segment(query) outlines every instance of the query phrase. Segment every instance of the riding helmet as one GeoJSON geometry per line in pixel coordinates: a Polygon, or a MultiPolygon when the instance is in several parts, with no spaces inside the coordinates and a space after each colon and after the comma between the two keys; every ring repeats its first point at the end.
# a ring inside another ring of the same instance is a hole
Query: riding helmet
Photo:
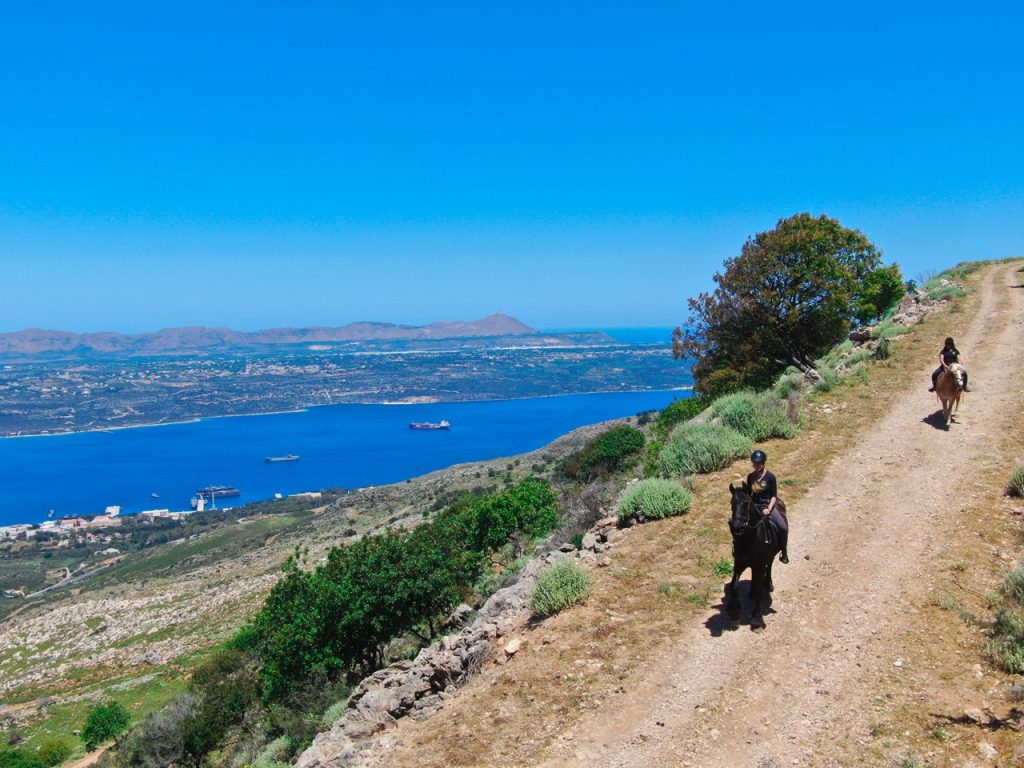
{"type": "Polygon", "coordinates": [[[756,450],[752,453],[750,458],[752,462],[761,463],[766,462],[767,458],[766,453],[761,450],[756,450]]]}

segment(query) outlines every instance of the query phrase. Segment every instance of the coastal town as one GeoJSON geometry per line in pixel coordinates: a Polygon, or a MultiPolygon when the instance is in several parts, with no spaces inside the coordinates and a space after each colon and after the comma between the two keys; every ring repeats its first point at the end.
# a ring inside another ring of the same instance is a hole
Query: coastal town
{"type": "Polygon", "coordinates": [[[250,350],[135,357],[96,355],[29,358],[0,365],[0,436],[53,434],[190,420],[206,417],[288,411],[310,406],[346,403],[418,402],[504,399],[558,395],[584,391],[605,392],[666,389],[688,384],[690,378],[665,344],[626,345],[600,335],[566,334],[557,338],[561,345],[541,345],[532,335],[510,337],[485,346],[477,340],[453,340],[429,343],[397,341],[337,345],[286,346],[254,353],[250,350]]]}

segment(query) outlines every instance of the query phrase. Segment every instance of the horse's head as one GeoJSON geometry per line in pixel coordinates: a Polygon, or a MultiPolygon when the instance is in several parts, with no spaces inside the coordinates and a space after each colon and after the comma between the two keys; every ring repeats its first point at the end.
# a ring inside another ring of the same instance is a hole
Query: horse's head
{"type": "Polygon", "coordinates": [[[731,515],[729,526],[733,537],[741,536],[747,529],[756,525],[759,521],[760,515],[745,483],[738,486],[730,484],[731,502],[731,515]]]}
{"type": "Polygon", "coordinates": [[[966,370],[960,363],[952,363],[949,368],[950,375],[952,376],[959,390],[964,390],[966,379],[966,370]]]}

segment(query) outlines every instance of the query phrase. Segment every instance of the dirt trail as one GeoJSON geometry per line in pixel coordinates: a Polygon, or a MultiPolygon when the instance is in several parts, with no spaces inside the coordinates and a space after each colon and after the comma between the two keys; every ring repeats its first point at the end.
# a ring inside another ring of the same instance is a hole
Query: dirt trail
{"type": "Polygon", "coordinates": [[[869,729],[870,675],[901,660],[891,657],[891,638],[901,632],[902,614],[923,597],[936,556],[948,545],[961,506],[955,499],[972,495],[972,471],[985,463],[986,449],[999,431],[1012,428],[1020,371],[1024,366],[1024,289],[1020,288],[1019,263],[989,269],[982,282],[980,308],[958,346],[968,352],[972,388],[948,433],[932,414],[937,408],[934,396],[925,391],[929,370],[922,370],[912,390],[897,396],[889,413],[858,443],[836,458],[820,482],[792,507],[791,566],[775,566],[775,600],[780,612],[767,615],[768,630],[730,629],[715,611],[665,651],[660,673],[649,677],[614,706],[573,724],[546,765],[620,768],[646,766],[836,766],[832,746],[863,736],[869,729]]]}

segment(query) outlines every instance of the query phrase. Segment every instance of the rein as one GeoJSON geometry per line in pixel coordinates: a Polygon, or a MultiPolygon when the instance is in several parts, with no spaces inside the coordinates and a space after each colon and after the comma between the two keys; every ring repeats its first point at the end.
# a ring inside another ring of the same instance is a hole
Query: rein
{"type": "Polygon", "coordinates": [[[749,531],[763,535],[765,544],[770,544],[773,531],[772,527],[768,524],[769,516],[764,515],[750,497],[741,502],[743,509],[735,515],[742,523],[742,530],[740,534],[733,533],[734,539],[742,535],[749,531]],[[757,522],[751,522],[756,517],[757,522]]]}

